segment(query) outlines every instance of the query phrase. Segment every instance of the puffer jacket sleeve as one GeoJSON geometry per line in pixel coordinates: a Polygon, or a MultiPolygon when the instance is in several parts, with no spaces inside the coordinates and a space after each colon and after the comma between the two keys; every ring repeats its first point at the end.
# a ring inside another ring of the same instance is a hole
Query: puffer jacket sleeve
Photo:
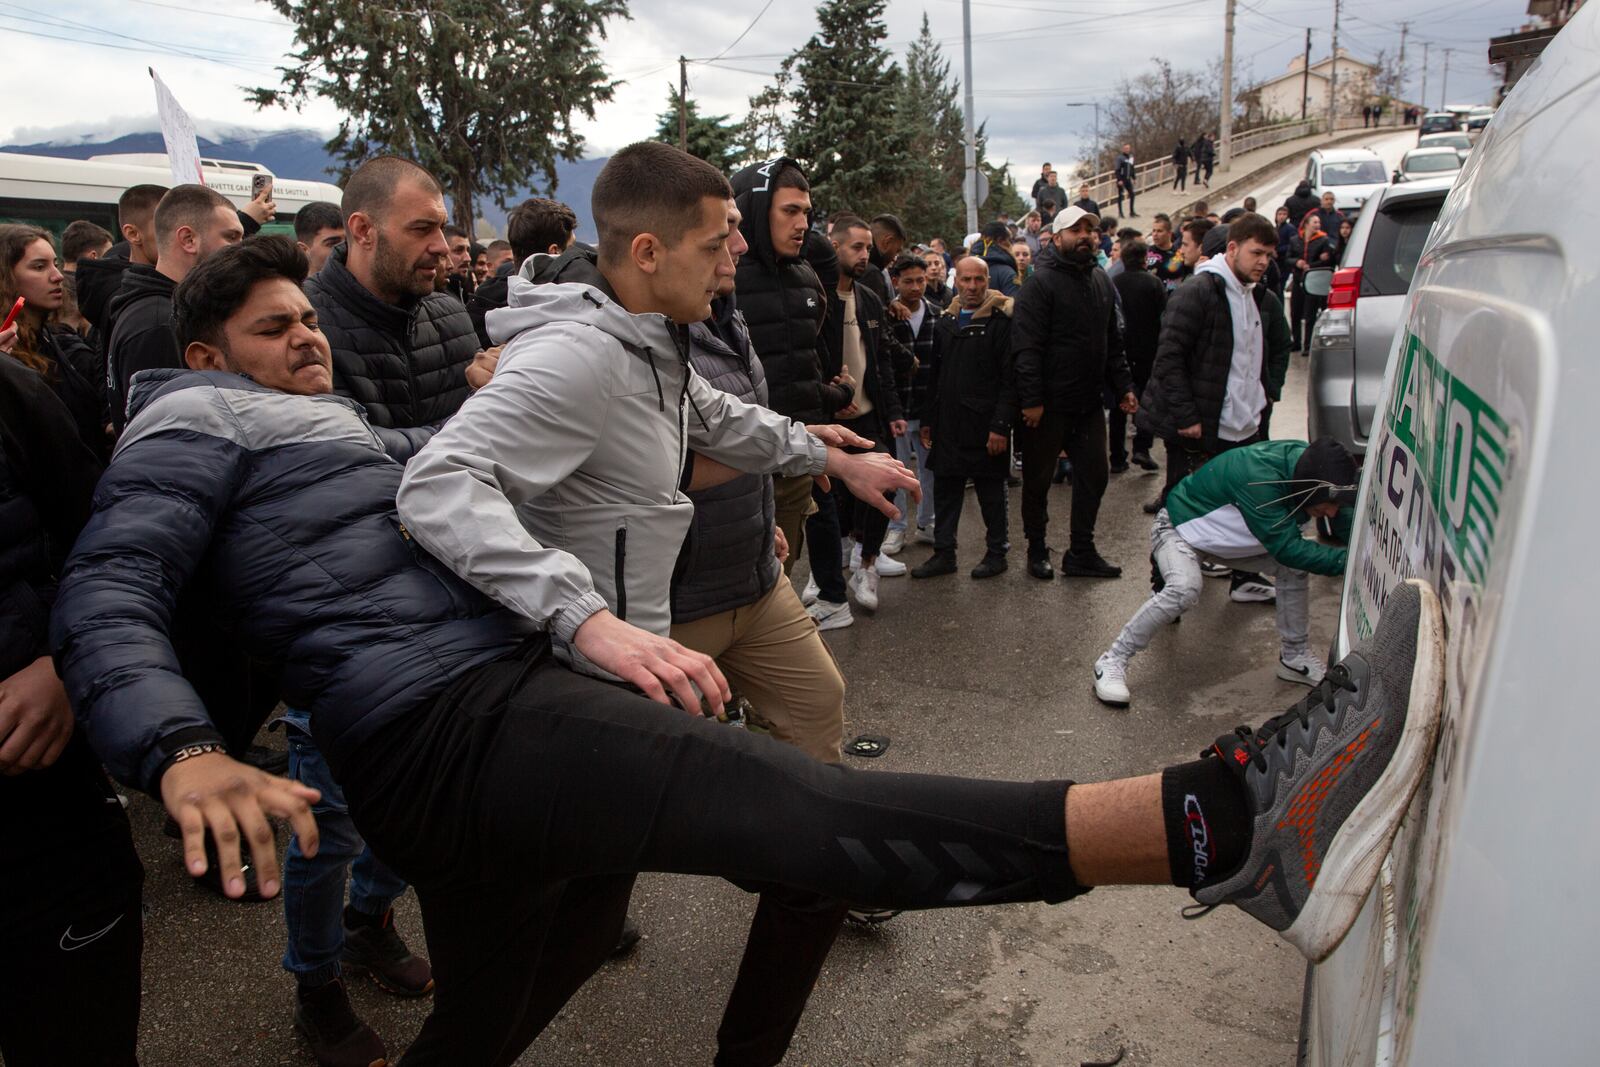
{"type": "Polygon", "coordinates": [[[1095,284],[1103,289],[1104,298],[1111,303],[1114,312],[1108,317],[1106,343],[1105,384],[1113,392],[1113,403],[1120,403],[1124,396],[1134,391],[1134,385],[1126,354],[1124,319],[1120,298],[1117,291],[1103,271],[1096,271],[1094,275],[1095,284]]]}
{"type": "Polygon", "coordinates": [[[1008,315],[996,311],[994,320],[988,328],[990,336],[985,342],[993,346],[990,350],[997,354],[999,367],[999,387],[995,409],[992,414],[989,428],[992,433],[1008,435],[1016,419],[1018,407],[1016,395],[1015,362],[1011,353],[1012,318],[1008,315]]]}
{"type": "Polygon", "coordinates": [[[1042,406],[1045,402],[1045,363],[1050,343],[1049,331],[1053,293],[1042,273],[1037,272],[1023,286],[1015,301],[1011,331],[1017,399],[1020,409],[1042,406]]]}
{"type": "Polygon", "coordinates": [[[203,741],[222,742],[223,737],[181,669],[171,636],[178,597],[201,561],[243,475],[249,457],[242,442],[187,430],[153,433],[119,450],[96,489],[94,511],[67,562],[52,615],[51,638],[57,664],[78,720],[99,757],[117,779],[151,793],[158,791],[160,769],[178,748],[203,741]]]}
{"type": "Polygon", "coordinates": [[[412,427],[381,427],[375,425],[371,427],[377,435],[385,451],[390,457],[403,464],[408,463],[432,438],[438,431],[439,425],[412,427]]]}
{"type": "Polygon", "coordinates": [[[1266,361],[1266,388],[1269,399],[1275,402],[1280,401],[1291,359],[1292,339],[1289,325],[1284,313],[1282,303],[1274,293],[1267,291],[1263,296],[1261,311],[1265,327],[1266,361]]]}
{"type": "Polygon", "coordinates": [[[610,361],[594,352],[596,344],[616,344],[589,326],[547,327],[509,342],[490,382],[475,393],[408,464],[396,499],[398,511],[409,532],[432,554],[475,588],[569,642],[586,619],[606,607],[586,566],[573,554],[543,545],[526,530],[515,510],[566,480],[591,455],[604,430],[612,391],[610,361]]]}
{"type": "Polygon", "coordinates": [[[1202,421],[1189,382],[1188,356],[1200,342],[1200,333],[1204,323],[1203,304],[1212,293],[1210,286],[1190,280],[1177,290],[1169,302],[1163,319],[1156,353],[1147,389],[1159,390],[1164,425],[1153,428],[1157,436],[1167,436],[1202,421]]]}
{"type": "Polygon", "coordinates": [[[807,432],[804,425],[761,406],[744,403],[731,394],[711,386],[698,372],[690,368],[688,384],[689,411],[687,437],[691,450],[746,473],[790,476],[823,474],[827,463],[827,446],[807,432]]]}

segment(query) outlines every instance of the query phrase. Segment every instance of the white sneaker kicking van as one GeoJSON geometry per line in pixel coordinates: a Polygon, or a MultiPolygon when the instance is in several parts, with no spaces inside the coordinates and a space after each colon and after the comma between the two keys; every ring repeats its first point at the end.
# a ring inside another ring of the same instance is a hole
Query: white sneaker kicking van
{"type": "Polygon", "coordinates": [[[1444,205],[1410,287],[1373,425],[1343,596],[1337,655],[1369,633],[1387,592],[1409,575],[1432,581],[1442,601],[1448,634],[1446,711],[1436,758],[1355,927],[1334,955],[1308,973],[1300,1063],[1314,1065],[1600,1064],[1595,1012],[1600,997],[1600,708],[1591,667],[1600,675],[1600,462],[1600,264],[1594,252],[1600,207],[1587,193],[1600,156],[1600,3],[1579,10],[1495,114],[1444,205]]]}

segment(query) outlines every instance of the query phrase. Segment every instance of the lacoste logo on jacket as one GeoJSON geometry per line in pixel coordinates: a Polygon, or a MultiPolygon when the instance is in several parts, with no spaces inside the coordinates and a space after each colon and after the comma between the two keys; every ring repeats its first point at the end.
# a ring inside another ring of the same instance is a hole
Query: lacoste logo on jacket
{"type": "Polygon", "coordinates": [[[815,298],[808,297],[806,302],[808,308],[814,308],[817,306],[815,298]]]}

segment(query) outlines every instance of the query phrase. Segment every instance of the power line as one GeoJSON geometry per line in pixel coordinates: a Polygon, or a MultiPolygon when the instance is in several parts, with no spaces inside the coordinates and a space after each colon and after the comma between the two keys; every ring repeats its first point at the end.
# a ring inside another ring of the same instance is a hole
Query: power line
{"type": "Polygon", "coordinates": [[[747,36],[770,8],[775,0],[767,0],[767,2],[742,32],[716,56],[712,57],[713,61],[722,58],[735,46],[747,36]]]}
{"type": "MultiPolygon", "coordinates": [[[[112,42],[88,40],[83,38],[58,35],[19,27],[7,27],[7,33],[92,47],[133,52],[139,54],[198,59],[256,76],[272,68],[252,69],[211,57],[175,51],[150,45],[123,45],[112,42]]],[[[28,24],[28,21],[15,16],[0,13],[0,18],[28,24]]],[[[57,27],[66,29],[71,27],[57,27]]]]}
{"type": "Polygon", "coordinates": [[[285,27],[290,27],[294,23],[278,18],[267,18],[214,11],[155,0],[132,0],[132,2],[158,8],[162,8],[212,17],[285,27]]]}

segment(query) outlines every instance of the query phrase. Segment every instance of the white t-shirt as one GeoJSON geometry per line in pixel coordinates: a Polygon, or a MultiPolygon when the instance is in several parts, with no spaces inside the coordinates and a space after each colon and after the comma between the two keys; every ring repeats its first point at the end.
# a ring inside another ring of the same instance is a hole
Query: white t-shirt
{"type": "Polygon", "coordinates": [[[921,326],[927,312],[927,301],[923,300],[919,304],[916,310],[912,311],[908,323],[911,333],[914,339],[920,332],[921,326]]]}

